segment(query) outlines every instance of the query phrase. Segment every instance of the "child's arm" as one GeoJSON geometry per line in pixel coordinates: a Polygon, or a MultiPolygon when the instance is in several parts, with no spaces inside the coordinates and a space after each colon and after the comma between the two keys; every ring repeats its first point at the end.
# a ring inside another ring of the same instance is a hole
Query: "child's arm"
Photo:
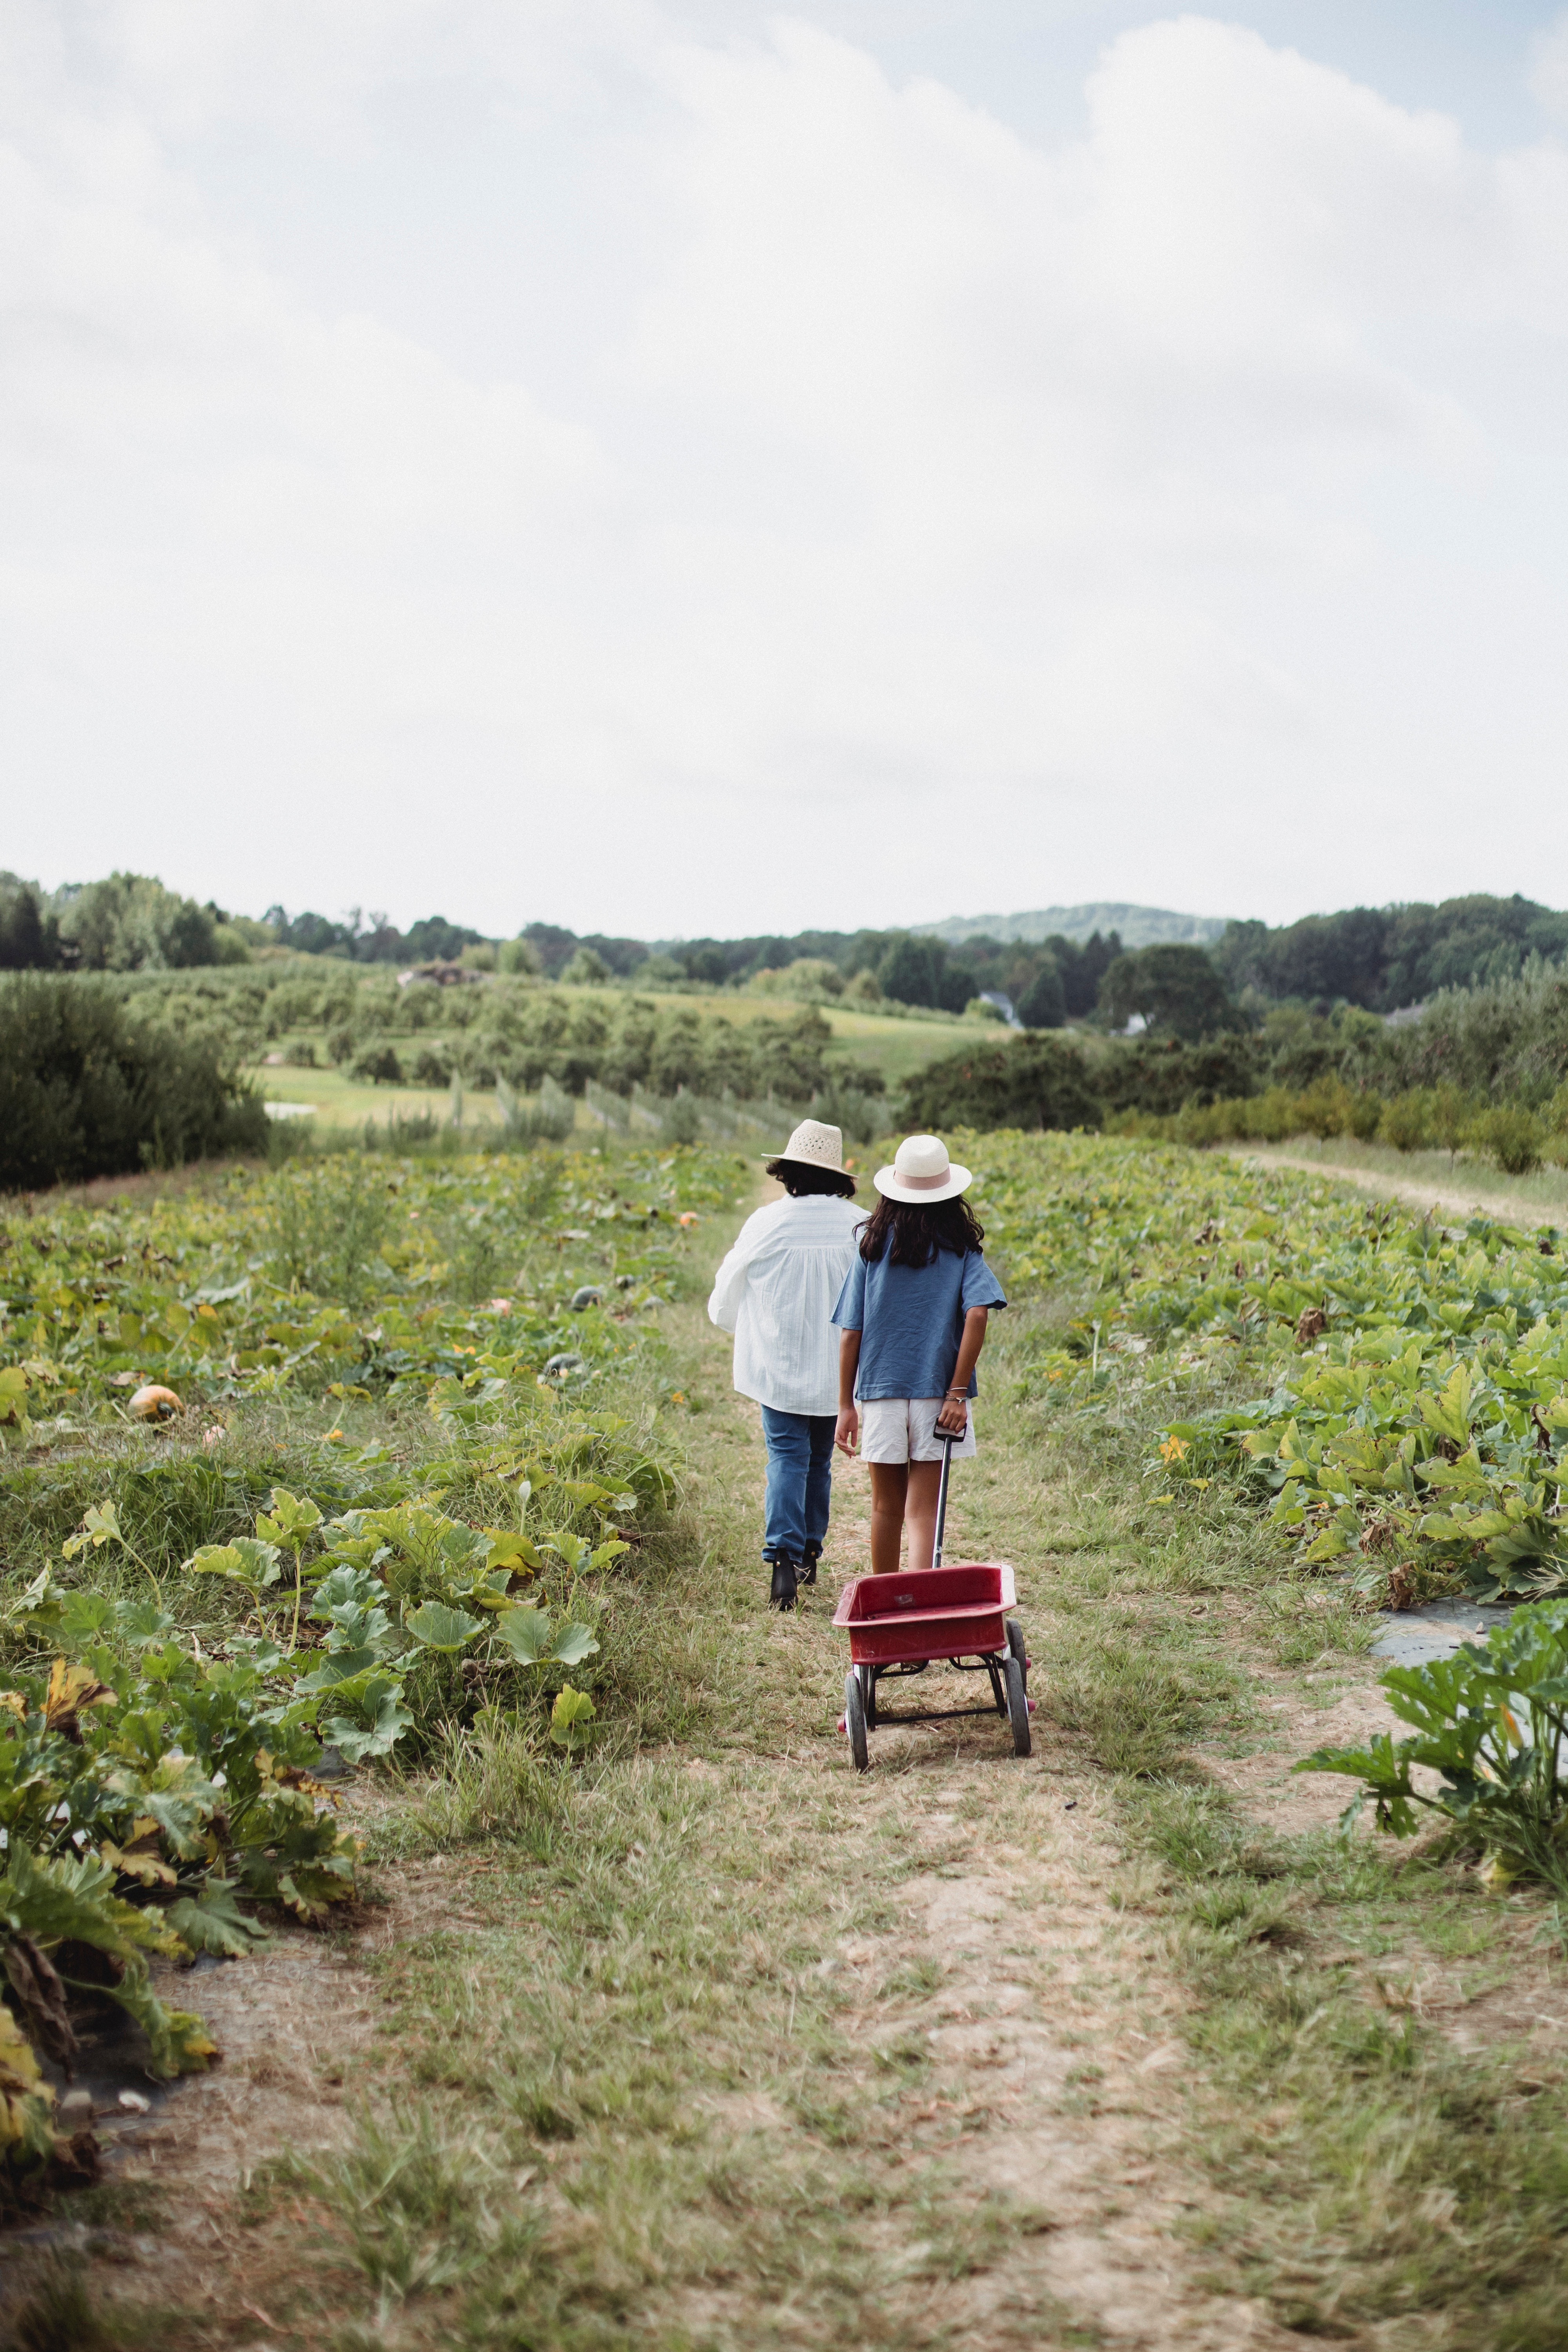
{"type": "Polygon", "coordinates": [[[860,1328],[844,1328],[841,1333],[839,1361],[839,1405],[836,1427],[835,1444],[847,1455],[853,1455],[858,1445],[859,1417],[853,1395],[862,1338],[860,1328]]]}
{"type": "Polygon", "coordinates": [[[967,1426],[967,1389],[985,1339],[989,1309],[978,1306],[966,1311],[959,1351],[952,1381],[937,1417],[937,1428],[962,1436],[967,1426]]]}

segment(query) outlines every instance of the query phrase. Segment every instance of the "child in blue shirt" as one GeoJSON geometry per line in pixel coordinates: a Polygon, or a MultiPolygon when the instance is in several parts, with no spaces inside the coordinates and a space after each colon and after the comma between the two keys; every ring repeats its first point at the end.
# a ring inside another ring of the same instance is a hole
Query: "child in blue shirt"
{"type": "Polygon", "coordinates": [[[881,1202],[863,1232],[832,1318],[840,1328],[839,1402],[834,1442],[847,1454],[858,1449],[871,1470],[871,1572],[896,1575],[905,1519],[909,1526],[909,1569],[918,1571],[932,1565],[943,1433],[954,1434],[953,1455],[973,1455],[976,1443],[967,1401],[976,1393],[975,1368],[992,1307],[1005,1307],[1005,1298],[982,1255],[983,1231],[962,1195],[973,1181],[972,1171],[952,1162],[940,1138],[915,1135],[901,1142],[892,1164],[873,1179],[881,1202]]]}

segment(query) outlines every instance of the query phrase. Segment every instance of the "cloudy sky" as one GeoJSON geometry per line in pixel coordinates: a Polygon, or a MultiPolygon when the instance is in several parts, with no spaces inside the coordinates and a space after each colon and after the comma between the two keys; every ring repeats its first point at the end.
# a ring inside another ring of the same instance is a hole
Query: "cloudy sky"
{"type": "Polygon", "coordinates": [[[823,0],[788,13],[711,0],[0,0],[0,863],[53,884],[128,865],[230,906],[441,911],[505,933],[533,919],[646,934],[792,930],[1109,898],[1283,919],[1313,908],[1491,888],[1568,902],[1568,16],[1515,0],[1251,0],[1223,18],[1097,0],[823,0]]]}

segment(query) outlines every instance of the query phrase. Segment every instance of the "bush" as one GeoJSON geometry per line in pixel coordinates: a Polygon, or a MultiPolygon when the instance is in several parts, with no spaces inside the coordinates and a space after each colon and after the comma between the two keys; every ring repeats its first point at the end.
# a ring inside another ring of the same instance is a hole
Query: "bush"
{"type": "Polygon", "coordinates": [[[1275,1087],[1254,1097],[1215,1105],[1216,1114],[1228,1114],[1228,1132],[1249,1139],[1278,1143],[1300,1131],[1298,1098],[1287,1088],[1275,1087]]]}
{"type": "Polygon", "coordinates": [[[1405,1091],[1384,1106],[1379,1132],[1380,1138],[1400,1151],[1405,1153],[1427,1147],[1432,1139],[1432,1116],[1428,1097],[1422,1089],[1405,1091]]]}
{"type": "Polygon", "coordinates": [[[1159,1115],[1173,1115],[1187,1105],[1231,1101],[1254,1094],[1258,1082],[1257,1055],[1250,1040],[1232,1033],[1195,1045],[1171,1039],[1143,1038],[1130,1045],[1116,1047],[1095,1075],[1107,1106],[1116,1110],[1136,1109],[1159,1115]]]}
{"type": "Polygon", "coordinates": [[[412,1070],[412,1081],[417,1085],[434,1087],[444,1087],[450,1085],[453,1068],[451,1056],[438,1043],[422,1046],[416,1056],[412,1070]]]}
{"type": "Polygon", "coordinates": [[[1298,1129],[1312,1133],[1323,1140],[1347,1134],[1367,1141],[1378,1133],[1384,1111],[1381,1098],[1370,1091],[1352,1088],[1339,1076],[1321,1080],[1298,1097],[1298,1129]]]}
{"type": "Polygon", "coordinates": [[[959,1053],[933,1062],[909,1083],[905,1117],[917,1128],[934,1129],[949,1127],[1066,1129],[1100,1127],[1102,1114],[1081,1056],[1074,1047],[1047,1034],[1030,1034],[1012,1044],[1000,1044],[959,1053]]]}
{"type": "Polygon", "coordinates": [[[132,1020],[107,990],[90,980],[21,974],[0,990],[0,1186],[17,1190],[163,1166],[226,1152],[264,1153],[269,1127],[262,1102],[232,1071],[222,1068],[212,1046],[181,1040],[132,1020]]]}
{"type": "Polygon", "coordinates": [[[825,998],[837,998],[845,992],[845,980],[836,964],[824,959],[802,957],[781,968],[765,968],[753,974],[747,984],[748,992],[793,998],[798,1001],[819,1001],[825,998]]]}
{"type": "Polygon", "coordinates": [[[585,946],[579,949],[563,968],[559,977],[566,984],[602,986],[613,977],[609,964],[594,950],[585,946]]]}
{"type": "Polygon", "coordinates": [[[1472,1146],[1492,1158],[1506,1173],[1516,1175],[1526,1173],[1539,1165],[1546,1138],[1542,1122],[1531,1113],[1519,1107],[1500,1106],[1484,1112],[1473,1122],[1469,1138],[1472,1146]]]}
{"type": "Polygon", "coordinates": [[[395,1049],[390,1045],[378,1047],[367,1046],[357,1055],[351,1066],[350,1076],[356,1080],[399,1085],[403,1083],[402,1065],[395,1049]]]}
{"type": "Polygon", "coordinates": [[[809,1117],[839,1128],[846,1139],[859,1143],[869,1143],[887,1121],[879,1073],[867,1073],[874,1087],[863,1089],[854,1084],[855,1072],[847,1070],[813,1096],[808,1107],[809,1117]]]}

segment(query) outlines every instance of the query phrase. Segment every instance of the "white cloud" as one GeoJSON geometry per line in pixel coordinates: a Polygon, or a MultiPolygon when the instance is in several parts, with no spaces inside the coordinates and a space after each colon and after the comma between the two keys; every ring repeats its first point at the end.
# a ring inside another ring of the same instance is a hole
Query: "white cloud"
{"type": "Polygon", "coordinates": [[[1123,36],[1093,75],[1083,138],[1047,152],[929,79],[896,88],[868,55],[797,18],[696,41],[647,6],[513,8],[481,0],[104,3],[62,33],[51,9],[7,11],[0,122],[1,681],[15,776],[8,858],[56,877],[132,861],[240,903],[360,900],[509,925],[539,915],[605,928],[742,929],[1100,895],[1283,912],[1309,900],[1541,883],[1502,835],[1467,838],[1477,790],[1553,791],[1540,846],[1568,849],[1554,789],[1566,695],[1545,646],[1567,617],[1555,443],[1568,306],[1568,161],[1554,144],[1504,158],[1248,31],[1191,16],[1123,36]],[[402,247],[426,200],[428,244],[505,324],[517,367],[480,371],[402,247]],[[329,306],[280,227],[296,173],[384,299],[329,306]],[[453,211],[453,172],[482,147],[490,178],[453,211]],[[541,254],[571,299],[537,298],[541,254]]]}
{"type": "Polygon", "coordinates": [[[1530,83],[1531,92],[1544,111],[1556,121],[1568,122],[1568,15],[1557,20],[1534,44],[1530,83]]]}

